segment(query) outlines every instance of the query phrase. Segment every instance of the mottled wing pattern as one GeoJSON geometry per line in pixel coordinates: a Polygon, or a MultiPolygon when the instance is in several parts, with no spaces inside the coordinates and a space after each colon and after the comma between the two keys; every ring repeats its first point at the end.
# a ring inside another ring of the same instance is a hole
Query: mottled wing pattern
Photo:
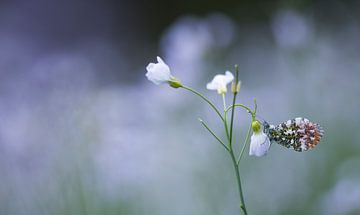
{"type": "Polygon", "coordinates": [[[299,118],[292,119],[278,125],[279,126],[270,125],[265,122],[264,125],[264,132],[269,136],[270,140],[275,142],[288,148],[291,148],[299,152],[306,151],[315,147],[319,142],[324,132],[320,125],[309,121],[309,119],[297,117],[299,118]]]}

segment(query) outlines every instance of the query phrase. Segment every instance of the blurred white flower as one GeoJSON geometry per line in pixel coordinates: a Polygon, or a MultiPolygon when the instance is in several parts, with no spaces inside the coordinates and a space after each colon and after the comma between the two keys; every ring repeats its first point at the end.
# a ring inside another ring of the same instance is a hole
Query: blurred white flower
{"type": "Polygon", "coordinates": [[[220,94],[225,94],[227,91],[227,84],[231,83],[232,82],[234,78],[233,74],[229,71],[226,71],[225,75],[219,74],[214,77],[212,81],[207,84],[206,88],[209,90],[218,90],[216,91],[220,94]]]}
{"type": "Polygon", "coordinates": [[[213,13],[206,17],[200,17],[188,15],[182,16],[165,31],[161,39],[161,50],[168,64],[170,64],[172,71],[181,71],[183,81],[190,85],[195,85],[201,82],[204,73],[202,72],[208,67],[209,63],[208,53],[214,50],[221,50],[228,47],[233,41],[235,34],[235,24],[230,18],[223,14],[217,13],[213,13]]]}
{"type": "Polygon", "coordinates": [[[158,55],[157,58],[158,63],[149,63],[147,67],[146,68],[148,72],[146,73],[146,77],[155,84],[158,85],[162,83],[166,83],[169,82],[172,76],[171,75],[170,69],[168,65],[164,63],[164,62],[158,55]]]}
{"type": "Polygon", "coordinates": [[[262,131],[257,131],[259,132],[254,132],[251,138],[250,148],[249,155],[254,155],[259,157],[262,156],[266,155],[270,147],[270,141],[267,135],[262,131]]]}
{"type": "Polygon", "coordinates": [[[283,11],[279,11],[274,17],[272,24],[272,29],[276,43],[283,48],[299,48],[303,47],[310,42],[311,38],[313,35],[313,26],[310,19],[302,14],[295,11],[289,10],[285,10],[283,11]]]}

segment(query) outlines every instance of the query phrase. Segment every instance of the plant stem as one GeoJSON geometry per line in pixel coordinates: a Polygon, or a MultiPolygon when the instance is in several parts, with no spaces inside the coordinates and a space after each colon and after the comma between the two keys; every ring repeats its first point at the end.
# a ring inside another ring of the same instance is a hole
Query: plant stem
{"type": "Polygon", "coordinates": [[[238,188],[240,200],[240,207],[245,215],[247,215],[247,210],[245,204],[244,196],[243,195],[241,181],[239,169],[239,165],[238,165],[232,149],[232,147],[229,152],[232,160],[235,171],[237,183],[238,184],[238,188]]]}
{"type": "MultiPolygon", "coordinates": [[[[233,126],[235,107],[237,93],[236,90],[233,93],[232,109],[230,125],[230,132],[228,136],[229,136],[229,152],[234,168],[237,182],[240,200],[240,207],[245,215],[247,215],[247,211],[246,208],[243,194],[242,189],[241,180],[240,176],[239,165],[236,159],[234,154],[232,142],[233,142],[233,126]]],[[[235,87],[238,82],[238,76],[239,72],[238,67],[239,66],[235,65],[236,72],[235,83],[235,87]]],[[[229,109],[225,107],[224,108],[224,118],[226,119],[227,112],[229,109]]],[[[227,124],[225,124],[225,128],[227,132],[228,131],[227,124]]],[[[251,110],[250,113],[252,113],[251,110]]]]}
{"type": "Polygon", "coordinates": [[[225,110],[227,109],[226,104],[225,98],[225,94],[222,94],[223,103],[224,109],[224,114],[223,118],[224,124],[225,129],[227,138],[229,144],[229,148],[231,148],[231,138],[228,127],[227,116],[227,112],[225,110]]]}
{"type": "Polygon", "coordinates": [[[227,112],[231,109],[234,109],[234,107],[241,107],[247,110],[247,112],[251,114],[253,116],[255,116],[255,114],[251,109],[246,106],[242,104],[235,104],[233,105],[228,107],[225,111],[226,112],[227,112]]]}
{"type": "Polygon", "coordinates": [[[249,126],[245,140],[243,144],[243,146],[240,153],[238,158],[237,161],[237,165],[239,165],[243,154],[246,146],[247,145],[249,136],[250,136],[252,126],[251,128],[251,123],[249,126]]]}
{"type": "Polygon", "coordinates": [[[215,139],[228,151],[229,151],[229,148],[222,142],[224,141],[220,141],[222,140],[218,137],[217,136],[208,126],[203,120],[199,118],[199,120],[204,127],[208,130],[210,134],[212,134],[215,139]]]}
{"type": "MultiPolygon", "coordinates": [[[[230,127],[230,144],[232,144],[233,130],[233,126],[234,116],[235,110],[234,110],[235,108],[232,108],[231,118],[230,127]]],[[[237,85],[239,81],[239,69],[238,65],[235,65],[235,73],[236,71],[235,78],[234,83],[233,83],[235,87],[234,88],[237,88],[237,85]]],[[[232,107],[234,107],[234,106],[236,102],[236,98],[238,91],[237,93],[236,89],[233,92],[233,98],[232,107]]],[[[227,111],[225,108],[225,113],[224,113],[226,116],[227,111]]]]}
{"type": "Polygon", "coordinates": [[[185,89],[195,94],[200,97],[208,103],[215,111],[219,116],[223,122],[224,120],[220,112],[211,101],[204,96],[200,93],[193,89],[189,87],[183,85],[181,86],[184,90],[185,89]]]}
{"type": "MultiPolygon", "coordinates": [[[[229,140],[232,145],[233,130],[234,113],[235,108],[232,108],[231,116],[230,129],[230,140],[229,140]]],[[[235,92],[233,97],[233,101],[232,106],[234,106],[236,102],[236,97],[237,93],[235,92]]],[[[226,112],[225,113],[226,115],[226,112]]]]}
{"type": "Polygon", "coordinates": [[[222,95],[222,98],[224,111],[227,109],[226,102],[225,94],[224,93],[220,95],[222,95]]]}

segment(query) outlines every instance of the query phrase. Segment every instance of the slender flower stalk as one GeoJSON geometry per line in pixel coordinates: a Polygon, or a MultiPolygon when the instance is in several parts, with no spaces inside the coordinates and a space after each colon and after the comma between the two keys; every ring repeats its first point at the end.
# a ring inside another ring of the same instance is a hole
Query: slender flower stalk
{"type": "MultiPolygon", "coordinates": [[[[232,106],[234,106],[236,102],[236,98],[238,93],[240,89],[239,74],[239,69],[238,65],[235,65],[235,79],[233,83],[232,84],[233,99],[232,106]],[[239,85],[239,87],[235,86],[238,85],[239,85]]],[[[233,107],[231,115],[230,130],[230,142],[232,142],[233,130],[234,114],[235,112],[233,107]]],[[[226,109],[225,110],[226,112],[226,109]]]]}
{"type": "Polygon", "coordinates": [[[238,157],[237,162],[238,166],[240,163],[240,159],[241,161],[244,152],[247,145],[250,134],[251,133],[252,125],[250,124],[248,129],[244,143],[242,148],[238,157]]]}
{"type": "Polygon", "coordinates": [[[224,122],[224,126],[226,134],[227,139],[228,141],[228,145],[230,149],[231,147],[231,139],[229,131],[227,117],[227,113],[225,111],[227,109],[226,102],[225,94],[222,94],[223,106],[224,110],[224,116],[223,114],[224,122]]]}
{"type": "MultiPolygon", "coordinates": [[[[244,198],[239,168],[239,163],[236,159],[234,154],[233,145],[233,125],[235,113],[235,108],[232,108],[230,123],[229,144],[229,152],[233,165],[235,172],[239,195],[240,201],[240,207],[245,215],[247,215],[247,211],[244,198]]],[[[233,107],[235,106],[238,90],[236,90],[238,87],[234,90],[232,86],[233,97],[232,106],[233,107]]],[[[235,80],[232,85],[233,86],[235,82],[235,85],[239,83],[239,78],[238,80],[239,72],[238,67],[239,66],[235,65],[235,69],[236,73],[235,80]]],[[[224,115],[228,114],[227,113],[227,108],[224,108],[224,115]]],[[[225,126],[227,131],[227,124],[225,126]]]]}
{"type": "Polygon", "coordinates": [[[229,151],[229,148],[224,144],[222,140],[218,137],[217,136],[208,126],[203,120],[199,118],[199,120],[204,127],[208,130],[210,134],[212,134],[215,139],[228,151],[229,151]]]}
{"type": "Polygon", "coordinates": [[[212,108],[212,110],[213,108],[219,117],[220,117],[222,121],[224,120],[220,112],[212,102],[203,95],[195,90],[189,87],[183,85],[183,86],[180,87],[191,92],[198,96],[208,103],[212,108]]]}

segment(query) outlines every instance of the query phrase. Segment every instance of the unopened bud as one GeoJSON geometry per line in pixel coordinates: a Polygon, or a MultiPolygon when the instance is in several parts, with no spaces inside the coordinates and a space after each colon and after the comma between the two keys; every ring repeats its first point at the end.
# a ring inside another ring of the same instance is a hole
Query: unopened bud
{"type": "Polygon", "coordinates": [[[171,77],[169,81],[168,82],[171,87],[176,88],[182,87],[182,85],[179,79],[175,78],[176,77],[171,77]]]}
{"type": "Polygon", "coordinates": [[[235,83],[233,80],[231,87],[232,94],[233,93],[239,93],[240,91],[241,85],[241,81],[237,81],[239,82],[236,84],[235,83]]]}
{"type": "Polygon", "coordinates": [[[261,130],[261,124],[258,120],[254,120],[251,125],[252,127],[252,131],[253,129],[254,133],[259,133],[261,130]]]}

